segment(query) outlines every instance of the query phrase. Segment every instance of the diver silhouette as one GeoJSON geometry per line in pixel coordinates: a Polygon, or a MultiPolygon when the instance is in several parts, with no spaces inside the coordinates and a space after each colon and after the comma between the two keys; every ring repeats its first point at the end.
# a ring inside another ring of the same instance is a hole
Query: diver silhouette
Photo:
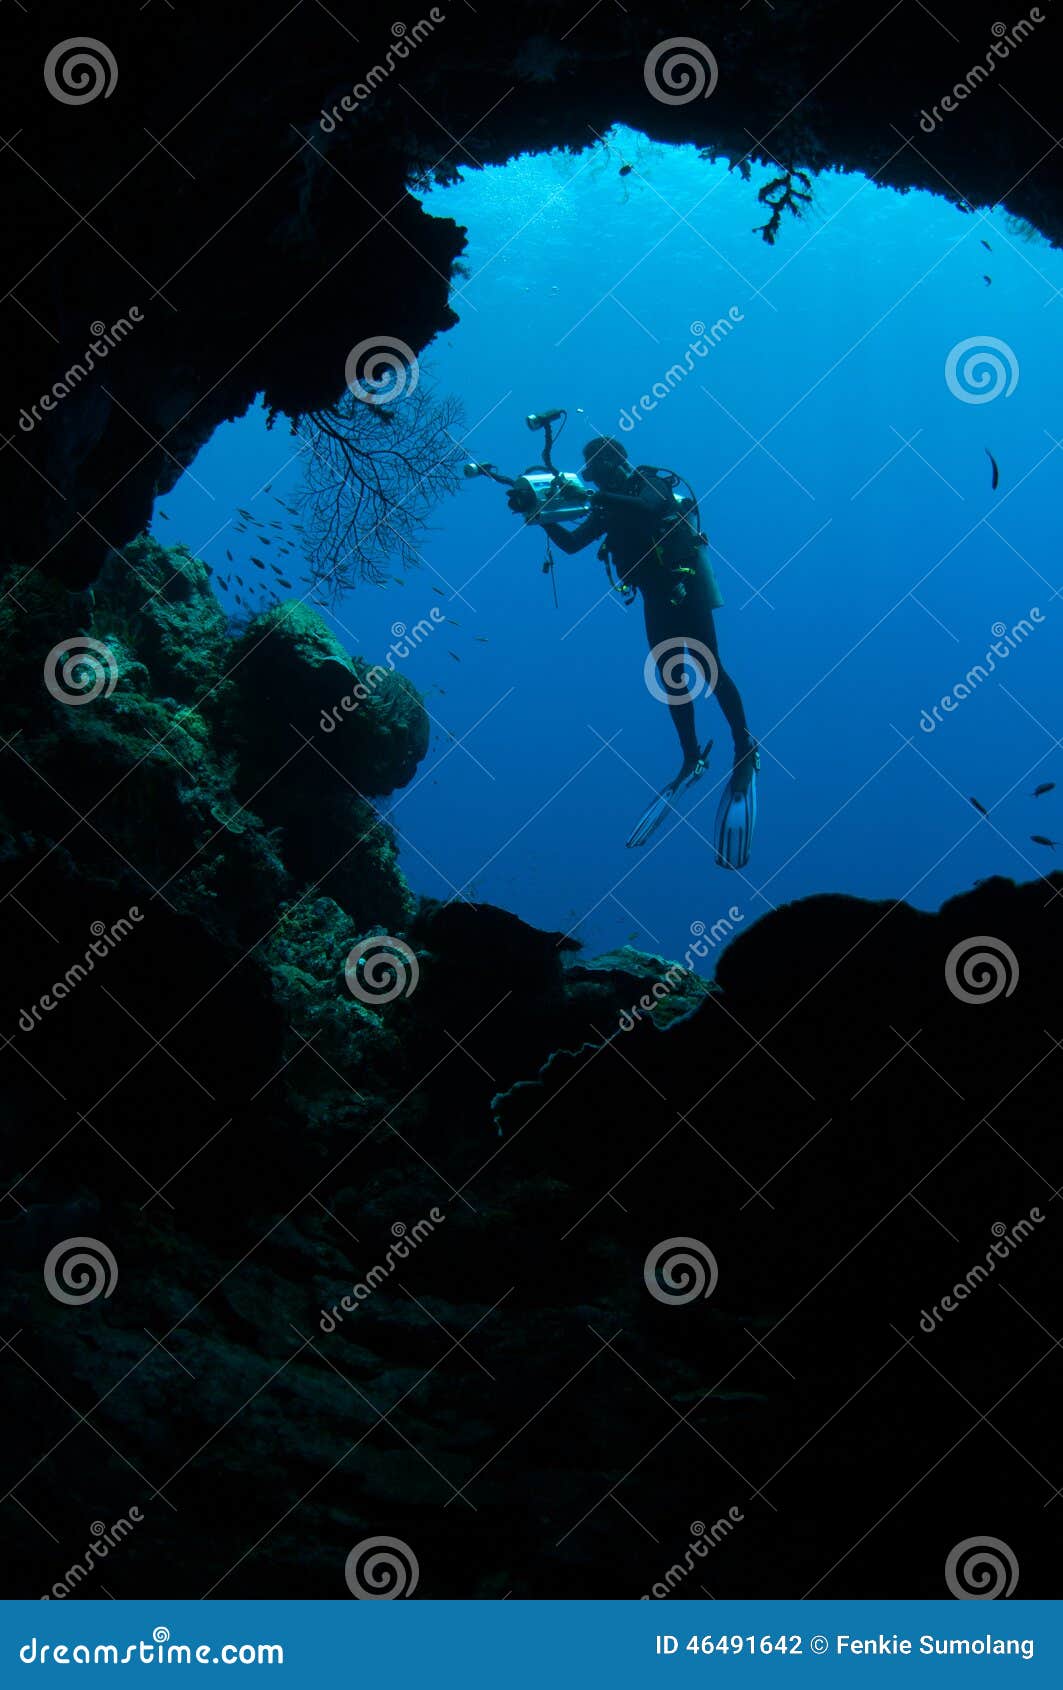
{"type": "Polygon", "coordinates": [[[575,554],[596,540],[603,540],[599,553],[624,598],[642,597],[646,633],[662,697],[668,702],[684,760],[678,773],[646,813],[628,843],[643,844],[667,812],[667,802],[703,773],[709,748],[699,746],[693,697],[686,681],[687,665],[695,666],[720,705],[734,740],[734,769],[717,817],[717,862],[740,869],[748,859],[755,816],[758,749],[749,731],[739,689],[720,659],[714,612],[723,602],[709,556],[707,540],[699,531],[695,499],[678,499],[675,474],[646,466],[632,467],[622,442],[602,435],[584,445],[584,480],[595,485],[588,515],[571,530],[546,521],[542,523],[549,538],[565,554],[575,554]]]}

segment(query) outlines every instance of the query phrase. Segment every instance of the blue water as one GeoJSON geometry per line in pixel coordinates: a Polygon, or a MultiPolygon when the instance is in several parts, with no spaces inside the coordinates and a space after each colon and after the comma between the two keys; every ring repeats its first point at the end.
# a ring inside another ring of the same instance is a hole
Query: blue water
{"type": "MultiPolygon", "coordinates": [[[[927,909],[990,873],[1028,878],[1054,865],[1030,833],[1063,837],[1063,790],[1032,801],[1033,785],[1063,776],[1058,680],[1063,579],[1057,535],[1061,474],[1063,257],[998,212],[965,214],[930,195],[882,190],[862,176],[822,175],[806,219],[786,218],[774,248],[750,231],[766,219],[755,193],[771,172],[739,173],[623,131],[584,155],[525,157],[426,195],[426,208],[468,226],[468,277],[457,279],[458,326],[424,353],[420,376],[463,400],[470,452],[517,472],[538,456],[524,413],[558,404],[571,412],[556,461],[576,469],[587,434],[621,433],[633,460],[673,466],[695,485],[727,605],[716,617],[722,651],[762,745],[761,808],[754,858],[742,875],[715,868],[710,835],[731,743],[714,700],[699,703],[701,735],[717,737],[711,776],[694,789],[685,819],[635,854],[623,842],[652,791],[676,771],[679,753],[666,708],[645,689],[642,614],[611,596],[594,549],[558,561],[559,609],[541,572],[542,538],[509,515],[501,489],[476,480],[439,508],[418,569],[385,589],[363,586],[343,598],[333,624],[346,646],[374,662],[387,652],[394,624],[412,625],[438,606],[461,626],[441,625],[402,666],[427,697],[434,724],[432,750],[412,786],[384,804],[401,837],[403,867],[417,892],[493,900],[541,926],[574,932],[595,953],[626,941],[681,957],[694,923],[745,922],[791,898],[828,890],[907,899],[927,909]],[[961,341],[998,339],[1008,392],[977,404],[949,389],[945,360],[961,341]],[[699,338],[691,326],[722,320],[731,328],[634,428],[620,422],[699,338]],[[1024,617],[1029,631],[930,733],[924,716],[1024,617]],[[994,493],[986,447],[1001,466],[994,493]]],[[[237,503],[273,517],[272,494],[291,499],[300,479],[298,443],[258,411],[218,432],[163,504],[160,539],[183,540],[217,568],[253,548],[230,528],[237,503]]]]}

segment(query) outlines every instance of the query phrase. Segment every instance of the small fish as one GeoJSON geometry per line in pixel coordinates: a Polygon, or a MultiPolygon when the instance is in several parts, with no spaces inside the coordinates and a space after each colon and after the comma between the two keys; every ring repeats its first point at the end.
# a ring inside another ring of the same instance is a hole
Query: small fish
{"type": "Polygon", "coordinates": [[[204,565],[206,573],[210,578],[213,574],[213,568],[208,564],[204,565]]]}
{"type": "Polygon", "coordinates": [[[279,580],[279,584],[288,589],[292,589],[292,582],[282,577],[279,580]]]}
{"type": "Polygon", "coordinates": [[[229,562],[233,562],[233,555],[230,550],[226,549],[226,557],[229,562]]]}
{"type": "Polygon", "coordinates": [[[987,274],[983,274],[983,279],[986,286],[992,286],[992,277],[987,274]]]}
{"type": "Polygon", "coordinates": [[[270,492],[272,488],[272,483],[267,483],[264,487],[263,491],[270,492]]]}
{"type": "Polygon", "coordinates": [[[279,577],[282,572],[279,566],[271,561],[270,566],[279,577]]]}
{"type": "Polygon", "coordinates": [[[218,579],[224,591],[229,591],[229,583],[227,579],[223,578],[219,575],[218,579]]]}
{"type": "Polygon", "coordinates": [[[251,513],[242,507],[236,507],[239,514],[249,521],[251,518],[251,513]]]}
{"type": "Polygon", "coordinates": [[[968,800],[974,808],[983,816],[988,816],[989,812],[987,808],[976,798],[972,796],[968,800]]]}
{"type": "Polygon", "coordinates": [[[1042,796],[1055,789],[1056,782],[1046,782],[1038,785],[1030,795],[1031,797],[1036,798],[1042,796]]]}
{"type": "Polygon", "coordinates": [[[170,520],[168,514],[160,508],[157,514],[164,520],[170,520]]]}
{"type": "Polygon", "coordinates": [[[998,489],[1000,476],[999,467],[992,453],[986,447],[985,453],[989,460],[992,469],[991,484],[993,490],[998,489]]]}
{"type": "Polygon", "coordinates": [[[461,661],[460,657],[456,653],[451,650],[448,650],[448,653],[454,661],[460,663],[461,661]]]}
{"type": "Polygon", "coordinates": [[[264,570],[266,566],[262,561],[256,557],[252,556],[250,561],[257,566],[260,570],[264,570]]]}
{"type": "Polygon", "coordinates": [[[474,636],[474,639],[479,643],[489,643],[488,637],[484,636],[474,636]]]}
{"type": "Polygon", "coordinates": [[[433,592],[440,596],[445,596],[444,590],[434,585],[430,588],[433,592]]]}
{"type": "Polygon", "coordinates": [[[283,524],[270,518],[269,525],[277,529],[283,529],[283,524]]]}
{"type": "Polygon", "coordinates": [[[991,251],[993,250],[989,242],[985,238],[981,238],[981,243],[986,250],[991,251]]]}
{"type": "Polygon", "coordinates": [[[234,525],[235,532],[242,534],[246,533],[246,525],[234,525]]]}
{"type": "Polygon", "coordinates": [[[244,586],[245,584],[242,578],[237,574],[235,578],[239,585],[244,586]]]}
{"type": "Polygon", "coordinates": [[[260,534],[259,539],[260,543],[267,546],[271,545],[272,543],[271,539],[263,534],[260,534]]]}
{"type": "Polygon", "coordinates": [[[633,168],[632,164],[624,163],[620,168],[618,173],[620,177],[624,177],[628,175],[632,172],[633,168]]]}
{"type": "Polygon", "coordinates": [[[462,625],[457,620],[450,618],[445,618],[447,623],[456,627],[460,627],[462,625]]]}
{"type": "Polygon", "coordinates": [[[244,601],[240,595],[236,594],[235,596],[236,602],[242,605],[244,604],[244,601]]]}
{"type": "Polygon", "coordinates": [[[1060,842],[1055,841],[1045,836],[1039,834],[1030,836],[1031,842],[1043,847],[1049,848],[1054,850],[1060,842]]]}

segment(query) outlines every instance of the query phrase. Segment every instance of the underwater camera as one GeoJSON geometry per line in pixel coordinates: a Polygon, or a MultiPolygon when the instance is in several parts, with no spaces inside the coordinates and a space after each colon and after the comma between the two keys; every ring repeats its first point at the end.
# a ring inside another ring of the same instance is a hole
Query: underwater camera
{"type": "Polygon", "coordinates": [[[475,461],[466,462],[464,473],[468,479],[484,476],[509,489],[507,499],[510,509],[534,525],[577,519],[587,514],[590,506],[591,491],[578,473],[557,470],[553,464],[554,424],[560,422],[562,429],[567,418],[566,411],[557,409],[527,415],[526,424],[531,431],[543,431],[544,441],[542,461],[515,477],[505,476],[491,463],[475,461]]]}

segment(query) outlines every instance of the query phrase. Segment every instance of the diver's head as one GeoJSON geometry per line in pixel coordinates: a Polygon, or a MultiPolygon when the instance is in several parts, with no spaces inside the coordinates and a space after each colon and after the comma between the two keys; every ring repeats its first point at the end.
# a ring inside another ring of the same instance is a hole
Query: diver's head
{"type": "Polygon", "coordinates": [[[585,478],[607,491],[618,491],[626,485],[631,473],[627,452],[622,443],[612,437],[602,436],[593,438],[585,444],[583,449],[585,478]]]}

